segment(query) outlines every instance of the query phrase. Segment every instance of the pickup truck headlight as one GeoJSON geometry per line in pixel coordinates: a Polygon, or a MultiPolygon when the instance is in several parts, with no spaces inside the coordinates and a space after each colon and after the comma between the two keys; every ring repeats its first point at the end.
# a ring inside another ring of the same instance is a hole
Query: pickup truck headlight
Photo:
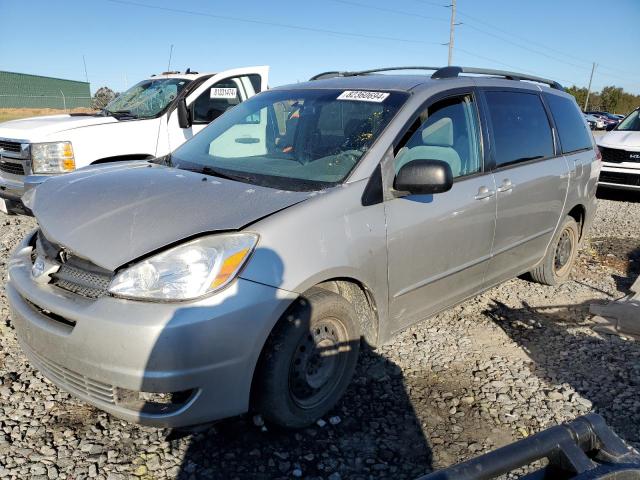
{"type": "Polygon", "coordinates": [[[69,172],[75,170],[75,161],[74,154],[71,142],[52,142],[48,143],[34,143],[30,145],[31,152],[32,172],[39,174],[53,174],[69,172]]]}
{"type": "Polygon", "coordinates": [[[236,276],[252,252],[258,240],[258,235],[250,233],[239,233],[235,234],[222,234],[203,237],[178,246],[144,260],[118,273],[111,282],[108,292],[120,297],[161,301],[172,301],[191,300],[203,296],[220,289],[229,284],[236,276]]]}

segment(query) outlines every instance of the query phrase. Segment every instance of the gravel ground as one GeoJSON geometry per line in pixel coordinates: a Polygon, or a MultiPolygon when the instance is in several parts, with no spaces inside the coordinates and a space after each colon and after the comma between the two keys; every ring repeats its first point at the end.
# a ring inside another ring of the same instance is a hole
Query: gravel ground
{"type": "MultiPolygon", "coordinates": [[[[230,419],[197,433],[151,429],[125,423],[80,402],[57,389],[29,366],[16,341],[4,295],[0,291],[0,478],[238,478],[411,478],[474,456],[590,411],[600,412],[624,439],[640,448],[640,343],[592,332],[588,312],[589,303],[622,296],[640,271],[640,196],[626,193],[603,192],[593,229],[580,254],[573,280],[559,287],[545,287],[517,278],[434,318],[408,329],[391,343],[362,355],[352,386],[334,411],[316,426],[294,433],[267,429],[250,417],[230,419]]],[[[23,235],[35,225],[32,219],[0,217],[0,281],[5,282],[7,256],[23,235]]]]}

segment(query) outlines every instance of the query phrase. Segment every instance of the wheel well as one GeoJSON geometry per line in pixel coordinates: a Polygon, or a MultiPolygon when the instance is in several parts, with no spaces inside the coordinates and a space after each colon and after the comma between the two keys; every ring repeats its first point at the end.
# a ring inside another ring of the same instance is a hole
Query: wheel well
{"type": "MultiPolygon", "coordinates": [[[[348,301],[353,305],[359,318],[362,334],[369,347],[375,348],[378,343],[378,325],[379,323],[377,311],[373,297],[370,291],[360,282],[351,278],[338,278],[324,281],[310,288],[321,288],[343,296],[348,301]]],[[[267,341],[262,347],[252,375],[249,400],[249,409],[252,410],[255,400],[255,391],[256,373],[264,354],[267,341]]],[[[271,334],[286,315],[287,309],[274,325],[270,333],[271,334]]],[[[294,303],[305,296],[303,292],[289,307],[294,303]]]]}
{"type": "Polygon", "coordinates": [[[356,280],[349,278],[338,278],[325,281],[320,283],[315,287],[325,289],[340,295],[350,302],[354,307],[359,318],[362,335],[368,344],[373,347],[377,346],[378,340],[378,329],[379,321],[376,306],[372,294],[363,284],[356,280]]]}
{"type": "Polygon", "coordinates": [[[143,160],[147,160],[155,158],[153,155],[145,154],[130,154],[128,155],[116,156],[99,159],[91,163],[93,165],[122,161],[143,160]]]}
{"type": "Polygon", "coordinates": [[[572,217],[576,222],[579,225],[580,241],[582,238],[584,221],[586,213],[584,206],[579,204],[575,206],[569,211],[568,216],[572,217]]]}

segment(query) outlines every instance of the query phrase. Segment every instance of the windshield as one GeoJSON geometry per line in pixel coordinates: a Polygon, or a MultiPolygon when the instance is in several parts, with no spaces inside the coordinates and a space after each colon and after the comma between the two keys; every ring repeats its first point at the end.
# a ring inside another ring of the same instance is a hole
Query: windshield
{"type": "Polygon", "coordinates": [[[261,94],[240,104],[221,116],[195,137],[176,150],[172,156],[172,166],[214,175],[224,176],[259,185],[287,190],[309,191],[321,189],[341,183],[375,141],[408,96],[402,93],[332,90],[276,90],[261,94]]]}
{"type": "Polygon", "coordinates": [[[633,112],[623,120],[621,122],[615,130],[622,131],[640,131],[640,110],[636,110],[633,112]]]}
{"type": "Polygon", "coordinates": [[[177,96],[182,89],[190,82],[190,80],[174,78],[157,78],[140,82],[119,95],[105,107],[106,113],[119,114],[126,114],[138,118],[146,118],[153,117],[164,110],[177,96]]]}

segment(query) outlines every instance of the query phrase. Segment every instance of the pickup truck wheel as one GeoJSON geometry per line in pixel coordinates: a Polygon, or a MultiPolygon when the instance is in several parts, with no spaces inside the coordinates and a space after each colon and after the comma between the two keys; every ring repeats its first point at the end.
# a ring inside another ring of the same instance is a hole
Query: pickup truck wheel
{"type": "Polygon", "coordinates": [[[552,286],[560,284],[567,280],[569,277],[578,252],[579,228],[575,220],[571,217],[567,217],[564,221],[561,227],[554,237],[542,262],[530,272],[531,277],[536,281],[540,283],[552,286]]]}
{"type": "Polygon", "coordinates": [[[286,312],[271,334],[264,348],[254,377],[253,406],[268,421],[284,428],[301,428],[309,425],[328,412],[342,396],[350,381],[357,362],[360,341],[357,326],[357,317],[353,306],[343,297],[335,293],[314,287],[286,312]]]}

